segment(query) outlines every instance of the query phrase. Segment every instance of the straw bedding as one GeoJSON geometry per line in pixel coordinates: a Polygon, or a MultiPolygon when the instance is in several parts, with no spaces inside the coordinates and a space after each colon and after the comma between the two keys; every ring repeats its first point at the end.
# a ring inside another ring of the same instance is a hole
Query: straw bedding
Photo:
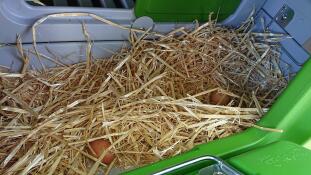
{"type": "Polygon", "coordinates": [[[214,21],[210,21],[189,31],[182,28],[165,35],[154,35],[147,32],[132,32],[129,41],[132,47],[124,49],[107,59],[91,59],[91,53],[86,57],[88,61],[68,66],[62,66],[41,71],[27,70],[28,57],[22,53],[21,42],[18,46],[25,64],[24,68],[20,74],[0,73],[0,108],[0,174],[95,174],[100,167],[108,168],[115,167],[127,168],[140,166],[179,154],[192,148],[196,145],[231,135],[251,126],[266,112],[280,92],[286,87],[287,83],[279,66],[280,56],[278,42],[285,37],[279,34],[250,32],[251,22],[244,23],[241,28],[235,30],[217,26],[214,21]],[[111,146],[97,159],[88,152],[89,143],[100,138],[110,142],[111,146]],[[115,155],[115,160],[108,166],[100,161],[109,150],[115,155]],[[214,93],[219,98],[218,102],[211,100],[214,93]],[[222,103],[225,97],[227,102],[222,103]]]}

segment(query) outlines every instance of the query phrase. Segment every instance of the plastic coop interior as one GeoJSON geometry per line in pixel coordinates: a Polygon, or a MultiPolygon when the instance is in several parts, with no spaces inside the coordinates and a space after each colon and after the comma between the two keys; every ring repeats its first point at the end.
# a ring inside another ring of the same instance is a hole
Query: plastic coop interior
{"type": "MultiPolygon", "coordinates": [[[[13,72],[20,70],[22,64],[15,46],[17,33],[21,35],[25,51],[30,57],[30,64],[32,69],[42,69],[41,64],[35,56],[32,44],[33,40],[31,28],[36,20],[49,14],[67,12],[85,12],[95,14],[122,25],[129,27],[148,28],[152,27],[153,31],[165,33],[182,26],[191,28],[194,25],[190,22],[154,22],[150,17],[135,17],[134,12],[135,0],[45,0],[46,6],[42,6],[23,0],[0,0],[0,17],[1,31],[6,31],[0,33],[0,69],[13,72]]],[[[250,14],[255,9],[254,17],[255,21],[254,32],[265,30],[274,32],[286,34],[291,37],[281,42],[281,60],[280,65],[288,79],[292,79],[310,57],[311,51],[311,0],[242,0],[236,11],[225,20],[220,22],[223,25],[231,27],[238,27],[250,14]]],[[[129,35],[128,31],[117,28],[110,25],[97,22],[92,19],[85,17],[66,17],[68,18],[49,19],[39,26],[37,30],[37,39],[38,49],[41,54],[43,64],[49,67],[56,66],[54,62],[50,61],[50,58],[59,59],[63,62],[69,64],[83,61],[85,58],[86,43],[82,30],[82,22],[86,24],[89,33],[94,44],[92,52],[94,58],[106,58],[119,50],[120,48],[128,46],[127,40],[129,35]]],[[[311,149],[311,141],[304,143],[305,147],[311,149]]]]}

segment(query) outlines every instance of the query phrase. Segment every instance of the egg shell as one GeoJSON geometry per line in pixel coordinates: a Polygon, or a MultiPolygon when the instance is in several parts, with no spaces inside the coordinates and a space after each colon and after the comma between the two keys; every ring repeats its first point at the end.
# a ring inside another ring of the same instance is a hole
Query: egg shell
{"type": "Polygon", "coordinates": [[[227,104],[231,101],[231,97],[225,94],[224,94],[217,92],[212,92],[210,96],[210,103],[216,105],[229,105],[227,104]]]}
{"type": "MultiPolygon", "coordinates": [[[[99,158],[104,151],[111,146],[111,143],[108,141],[104,139],[99,139],[94,141],[93,141],[89,143],[90,146],[93,151],[89,150],[89,153],[93,156],[97,158],[99,158]]],[[[111,151],[108,151],[102,160],[102,163],[107,164],[107,165],[111,163],[114,160],[115,156],[111,151]]]]}

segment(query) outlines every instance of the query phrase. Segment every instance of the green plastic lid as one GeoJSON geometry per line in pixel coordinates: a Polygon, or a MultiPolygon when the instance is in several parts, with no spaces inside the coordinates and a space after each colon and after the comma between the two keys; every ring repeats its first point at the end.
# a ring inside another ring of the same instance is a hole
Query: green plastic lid
{"type": "Polygon", "coordinates": [[[197,20],[202,22],[207,21],[210,13],[214,12],[213,18],[217,17],[218,21],[222,21],[232,14],[233,14],[239,5],[241,0],[137,0],[135,8],[135,13],[136,17],[148,16],[152,18],[155,22],[187,22],[197,20]]]}

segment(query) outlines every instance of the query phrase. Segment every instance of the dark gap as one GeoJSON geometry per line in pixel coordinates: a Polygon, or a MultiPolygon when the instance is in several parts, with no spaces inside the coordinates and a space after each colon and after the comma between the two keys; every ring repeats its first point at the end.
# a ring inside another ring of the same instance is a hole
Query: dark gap
{"type": "Polygon", "coordinates": [[[68,6],[79,6],[79,4],[77,0],[67,0],[68,4],[68,6]]]}
{"type": "Polygon", "coordinates": [[[91,0],[93,4],[94,7],[102,7],[101,1],[99,0],[91,0]]]}
{"type": "MultiPolygon", "coordinates": [[[[53,5],[53,0],[42,0],[39,2],[41,2],[47,6],[53,6],[54,4],[53,5]]],[[[35,6],[41,6],[41,5],[36,3],[32,1],[25,1],[29,4],[35,6]]]]}
{"type": "Polygon", "coordinates": [[[116,6],[116,8],[124,8],[123,5],[120,0],[114,0],[114,2],[116,6]]]}
{"type": "Polygon", "coordinates": [[[53,0],[40,0],[40,2],[41,2],[47,6],[54,6],[53,0]]]}
{"type": "MultiPolygon", "coordinates": [[[[128,9],[134,8],[136,1],[137,0],[89,0],[90,3],[91,1],[92,7],[116,8],[130,8],[128,9]]],[[[79,7],[81,6],[80,1],[81,0],[57,0],[55,4],[54,1],[56,0],[40,0],[41,2],[47,6],[66,6],[79,7]]],[[[28,0],[26,2],[31,5],[36,6],[40,6],[40,5],[28,0]]]]}

